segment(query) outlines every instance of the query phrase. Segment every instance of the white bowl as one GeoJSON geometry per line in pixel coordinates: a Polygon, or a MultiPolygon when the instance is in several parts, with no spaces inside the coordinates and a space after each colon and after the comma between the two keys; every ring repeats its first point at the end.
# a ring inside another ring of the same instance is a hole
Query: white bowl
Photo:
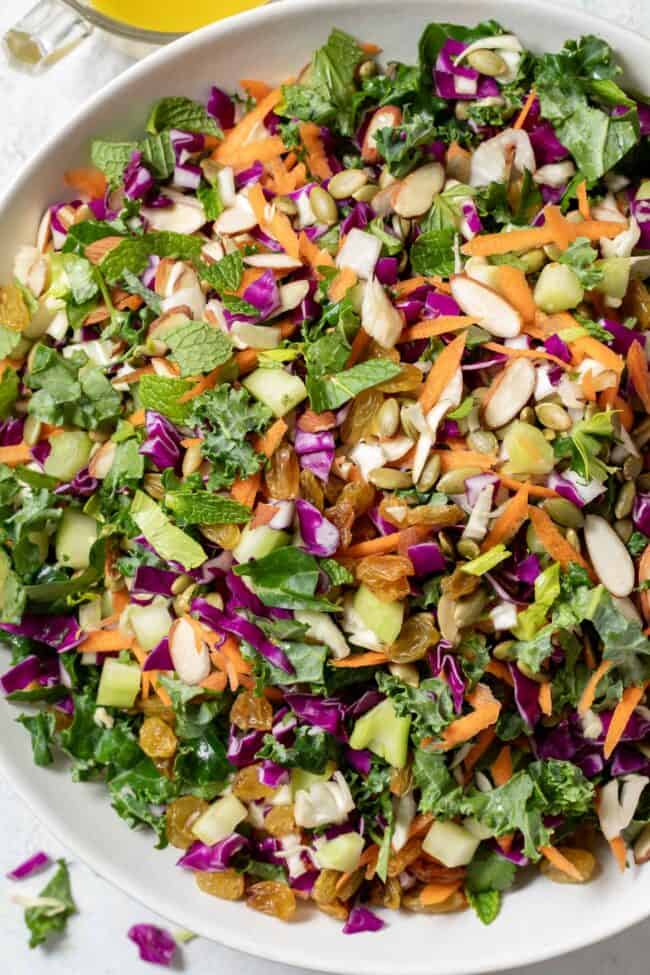
{"type": "MultiPolygon", "coordinates": [[[[34,768],[27,734],[15,722],[15,707],[0,703],[0,769],[37,815],[72,851],[114,884],[176,924],[231,947],[278,962],[328,971],[369,975],[467,975],[535,962],[599,941],[650,914],[650,867],[618,873],[611,856],[604,856],[604,869],[595,881],[585,886],[556,886],[539,876],[505,896],[501,916],[488,929],[470,912],[438,916],[383,912],[387,925],[379,934],[343,937],[340,923],[315,911],[306,911],[288,926],[238,904],[217,900],[200,892],[191,875],[174,866],[177,850],[155,851],[150,833],[130,831],[111,809],[102,784],[73,784],[66,771],[34,768]]],[[[31,241],[44,206],[61,197],[63,170],[86,160],[91,137],[133,138],[141,131],[149,104],[163,95],[184,94],[203,99],[210,83],[232,88],[240,78],[253,77],[278,82],[298,71],[334,25],[382,46],[386,57],[414,61],[419,34],[430,20],[473,23],[491,16],[499,20],[533,49],[557,50],[567,38],[595,32],[608,40],[625,63],[627,82],[641,90],[648,84],[649,41],[582,13],[535,0],[401,0],[322,0],[318,3],[285,1],[212,26],[182,39],[140,63],[99,93],[25,168],[0,204],[0,279],[8,278],[16,245],[31,241]]]]}

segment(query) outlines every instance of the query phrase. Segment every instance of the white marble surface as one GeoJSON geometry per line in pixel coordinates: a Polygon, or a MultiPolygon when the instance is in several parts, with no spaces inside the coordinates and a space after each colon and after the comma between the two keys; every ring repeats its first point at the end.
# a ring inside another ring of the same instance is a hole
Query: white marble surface
{"type": "MultiPolygon", "coordinates": [[[[103,881],[82,863],[71,862],[72,885],[80,913],[69,924],[67,935],[51,948],[29,952],[21,910],[8,899],[14,885],[0,881],[0,954],[2,971],[10,975],[131,975],[147,971],[137,957],[137,949],[125,936],[133,922],[166,923],[103,881]]],[[[123,54],[108,50],[96,35],[43,77],[33,78],[11,72],[0,54],[0,130],[3,134],[0,155],[0,185],[5,186],[22,164],[83,100],[122,70],[130,62],[123,54]]],[[[648,968],[647,954],[650,941],[650,921],[604,943],[544,965],[525,967],[507,975],[613,975],[646,975],[648,968]]],[[[0,877],[35,849],[45,849],[52,855],[65,855],[65,851],[37,821],[8,786],[0,780],[0,877]]],[[[251,958],[197,938],[179,951],[174,970],[194,975],[207,975],[216,971],[236,975],[290,975],[291,969],[251,958]]],[[[619,0],[614,8],[603,0],[570,0],[574,5],[614,18],[620,24],[648,32],[648,23],[642,12],[649,0],[619,0]]],[[[2,0],[0,7],[0,32],[30,8],[34,0],[2,0]]],[[[21,889],[38,890],[43,884],[41,877],[22,882],[21,889]]]]}

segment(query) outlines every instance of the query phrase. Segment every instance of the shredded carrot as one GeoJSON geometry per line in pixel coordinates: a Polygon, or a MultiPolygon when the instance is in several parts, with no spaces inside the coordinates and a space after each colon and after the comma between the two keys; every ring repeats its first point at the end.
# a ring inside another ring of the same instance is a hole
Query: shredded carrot
{"type": "Polygon", "coordinates": [[[151,365],[147,365],[134,370],[124,375],[118,376],[111,380],[113,385],[130,384],[137,382],[145,375],[149,375],[154,373],[154,369],[151,365]]]}
{"type": "Polygon", "coordinates": [[[14,467],[19,465],[28,463],[32,458],[30,445],[22,442],[18,444],[0,447],[0,464],[4,464],[10,467],[14,467]]]}
{"type": "Polygon", "coordinates": [[[94,167],[83,167],[65,171],[64,178],[65,183],[77,192],[92,199],[99,199],[104,197],[108,187],[106,178],[100,170],[94,167]]]}
{"type": "Polygon", "coordinates": [[[425,906],[441,904],[447,900],[460,888],[461,880],[451,883],[429,883],[420,890],[419,897],[420,903],[425,906]]]}
{"type": "Polygon", "coordinates": [[[90,633],[78,646],[78,652],[85,653],[109,652],[130,649],[133,644],[133,637],[118,630],[97,630],[90,633]]]}
{"type": "Polygon", "coordinates": [[[433,814],[427,813],[421,813],[414,818],[410,826],[408,833],[408,839],[427,833],[434,820],[433,814]]]}
{"type": "Polygon", "coordinates": [[[581,389],[586,401],[592,403],[596,402],[597,395],[594,383],[594,378],[592,370],[588,369],[583,375],[581,383],[581,389]]]}
{"type": "Polygon", "coordinates": [[[545,207],[546,222],[540,227],[509,231],[495,234],[478,235],[463,245],[460,250],[464,255],[489,257],[516,251],[525,251],[554,243],[565,247],[579,236],[594,241],[602,237],[611,239],[621,232],[620,222],[591,220],[574,224],[566,220],[557,207],[545,207]]]}
{"type": "Polygon", "coordinates": [[[190,401],[196,398],[208,390],[214,388],[219,379],[221,367],[217,367],[206,375],[199,378],[195,385],[185,392],[180,396],[178,402],[182,404],[190,401]]]}
{"type": "Polygon", "coordinates": [[[627,366],[629,375],[635,390],[642,402],[647,413],[650,413],[650,378],[646,353],[643,350],[639,342],[635,340],[630,347],[627,354],[627,366]]]}
{"type": "Polygon", "coordinates": [[[441,395],[459,368],[465,347],[466,335],[462,333],[446,346],[437,358],[427,376],[419,401],[422,410],[425,416],[438,401],[441,395]]]}
{"type": "Polygon", "coordinates": [[[370,342],[370,335],[360,326],[353,340],[349,356],[346,364],[346,368],[350,368],[358,363],[366,350],[370,342]]]}
{"type": "Polygon", "coordinates": [[[588,682],[583,691],[578,704],[578,711],[581,715],[591,708],[594,700],[599,682],[609,671],[613,665],[612,659],[603,659],[598,668],[592,673],[588,682]]]}
{"type": "Polygon", "coordinates": [[[539,852],[556,868],[577,882],[582,882],[583,878],[582,875],[572,862],[554,847],[547,845],[539,848],[539,852]]]}
{"type": "Polygon", "coordinates": [[[112,597],[111,601],[114,614],[120,615],[129,603],[129,595],[126,589],[112,591],[112,597]]]}
{"type": "Polygon", "coordinates": [[[276,505],[259,501],[255,509],[254,516],[250,523],[250,528],[253,529],[257,527],[269,524],[269,523],[281,509],[276,505]]]}
{"type": "Polygon", "coordinates": [[[273,178],[273,185],[275,192],[284,195],[291,192],[295,189],[295,177],[287,169],[282,160],[278,157],[269,161],[266,168],[273,178]]]}
{"type": "Polygon", "coordinates": [[[581,362],[584,357],[592,358],[599,362],[607,370],[614,371],[618,376],[622,373],[624,365],[622,357],[613,351],[601,342],[591,336],[583,336],[570,343],[572,352],[577,354],[576,356],[581,362]]]}
{"type": "Polygon", "coordinates": [[[527,484],[522,484],[493,524],[481,547],[483,551],[487,551],[499,543],[507,544],[517,533],[528,517],[528,509],[529,489],[527,484]]]}
{"type": "Polygon", "coordinates": [[[579,212],[582,217],[586,221],[591,219],[591,213],[587,193],[587,187],[586,180],[582,180],[576,189],[576,193],[578,202],[579,212]]]}
{"type": "MultiPolygon", "coordinates": [[[[345,556],[351,558],[359,559],[371,555],[377,555],[389,553],[398,550],[403,535],[405,531],[411,532],[410,528],[355,544],[345,550],[345,556]]],[[[416,526],[419,534],[421,538],[433,531],[433,526],[416,526]]]]}
{"type": "MultiPolygon", "coordinates": [[[[153,687],[157,695],[166,707],[172,707],[171,699],[165,689],[159,686],[158,684],[156,671],[150,671],[142,674],[143,688],[143,693],[150,683],[153,687]]],[[[142,668],[148,656],[147,652],[134,639],[131,646],[131,651],[142,668]]]]}
{"type": "Polygon", "coordinates": [[[504,295],[507,300],[520,314],[525,323],[532,323],[535,319],[536,307],[531,288],[523,270],[509,265],[500,265],[498,269],[497,282],[499,291],[504,295]]]}
{"type": "Polygon", "coordinates": [[[528,513],[538,540],[552,558],[561,564],[562,568],[566,569],[570,563],[577,563],[587,570],[593,578],[593,573],[586,561],[566,540],[560,533],[548,514],[543,509],[533,506],[529,506],[528,513]]]}
{"type": "Polygon", "coordinates": [[[627,852],[625,842],[623,836],[619,834],[608,841],[611,850],[616,860],[621,872],[625,871],[627,865],[626,860],[626,856],[627,852]]]}
{"type": "Polygon", "coordinates": [[[442,335],[463,329],[478,323],[478,319],[461,315],[445,315],[430,319],[426,319],[404,330],[401,334],[399,342],[413,341],[442,335]]]}
{"type": "Polygon", "coordinates": [[[558,357],[544,350],[536,349],[523,349],[513,348],[494,342],[485,342],[482,347],[514,359],[518,358],[541,359],[551,361],[565,370],[570,370],[572,367],[558,357]]]}
{"type": "Polygon", "coordinates": [[[628,403],[619,395],[614,387],[608,387],[600,392],[599,397],[599,403],[602,409],[611,409],[618,412],[621,425],[629,432],[632,428],[634,424],[634,412],[628,403]]]}
{"type": "Polygon", "coordinates": [[[238,352],[235,357],[235,361],[238,367],[240,376],[248,373],[252,371],[257,367],[258,361],[258,356],[255,349],[250,348],[238,352]]]}
{"type": "Polygon", "coordinates": [[[612,716],[606,735],[603,752],[605,759],[609,759],[620,740],[636,707],[640,704],[648,685],[645,683],[640,686],[630,686],[625,688],[612,716]]]}
{"type": "Polygon", "coordinates": [[[317,244],[309,240],[303,230],[299,238],[299,246],[300,256],[303,261],[308,263],[318,275],[318,268],[324,266],[330,267],[334,266],[334,260],[332,256],[329,252],[320,249],[317,244]]]}
{"type": "Polygon", "coordinates": [[[288,429],[287,425],[284,420],[280,418],[275,421],[262,436],[258,437],[255,443],[255,450],[269,459],[280,445],[284,436],[288,429]]]}
{"type": "Polygon", "coordinates": [[[128,310],[135,311],[141,308],[144,304],[143,299],[137,295],[131,295],[127,293],[119,292],[113,298],[113,302],[117,310],[128,310]]]}
{"type": "Polygon", "coordinates": [[[551,716],[553,711],[552,700],[552,685],[550,680],[540,684],[538,699],[540,709],[544,715],[551,716]]]}
{"type": "Polygon", "coordinates": [[[240,86],[256,103],[267,97],[271,92],[272,90],[269,85],[265,82],[253,79],[240,79],[240,86]]]}
{"type": "Polygon", "coordinates": [[[129,416],[125,419],[133,426],[140,426],[144,425],[145,421],[145,410],[141,408],[135,411],[129,416]]]}
{"type": "Polygon", "coordinates": [[[252,509],[255,502],[255,498],[261,486],[261,475],[259,472],[244,479],[235,479],[230,492],[232,499],[252,509]]]}
{"type": "Polygon", "coordinates": [[[441,469],[443,473],[460,468],[468,466],[473,467],[477,467],[482,470],[489,470],[495,467],[498,462],[498,458],[492,454],[483,454],[479,452],[466,449],[454,449],[447,450],[437,449],[431,452],[439,455],[441,462],[441,469]]]}
{"type": "Polygon", "coordinates": [[[431,739],[423,739],[421,743],[429,745],[435,750],[449,750],[473,738],[482,731],[494,725],[498,719],[501,709],[501,703],[494,700],[476,707],[474,711],[453,721],[444,731],[440,742],[435,742],[431,739]]]}
{"type": "Polygon", "coordinates": [[[501,749],[495,760],[490,767],[494,784],[498,787],[504,785],[513,775],[511,750],[508,745],[504,745],[501,749]]]}
{"type": "Polygon", "coordinates": [[[490,747],[495,739],[496,735],[494,727],[487,727],[478,734],[476,742],[472,746],[465,757],[463,764],[466,781],[470,776],[475,766],[481,758],[490,747]]]}
{"type": "Polygon", "coordinates": [[[227,164],[234,160],[235,164],[239,165],[238,151],[251,136],[258,123],[262,123],[266,116],[282,99],[282,88],[277,88],[267,95],[231,129],[227,133],[225,137],[212,155],[217,160],[227,164]]]}
{"type": "Polygon", "coordinates": [[[340,659],[331,661],[332,665],[338,668],[357,668],[369,666],[377,666],[386,663],[389,659],[387,655],[382,652],[369,651],[365,653],[356,654],[340,659]]]}
{"type": "Polygon", "coordinates": [[[228,165],[236,166],[237,172],[241,172],[256,162],[266,163],[286,152],[286,147],[281,137],[276,135],[267,137],[242,147],[234,154],[221,161],[228,165]]]}
{"type": "Polygon", "coordinates": [[[376,870],[379,854],[379,847],[374,843],[372,846],[367,848],[361,856],[360,861],[361,866],[361,859],[364,859],[364,863],[366,866],[366,871],[365,876],[368,881],[374,876],[376,870]]]}
{"type": "Polygon", "coordinates": [[[518,130],[522,128],[531,110],[537,96],[535,88],[532,88],[528,94],[524,103],[513,125],[514,130],[518,130]]]}
{"type": "MultiPolygon", "coordinates": [[[[542,485],[538,485],[526,482],[526,486],[530,497],[551,498],[559,497],[558,493],[552,489],[542,485]]],[[[521,488],[522,482],[514,478],[509,477],[499,472],[499,478],[501,482],[502,486],[506,487],[510,490],[517,491],[521,488]]]]}
{"type": "Polygon", "coordinates": [[[343,267],[338,273],[330,285],[328,292],[329,298],[333,301],[337,302],[343,299],[349,289],[353,287],[357,282],[357,273],[351,268],[347,267],[343,267]]]}
{"type": "Polygon", "coordinates": [[[416,276],[409,279],[402,280],[397,282],[393,289],[397,297],[406,297],[418,288],[428,283],[426,277],[422,276],[416,276]]]}
{"type": "Polygon", "coordinates": [[[313,123],[302,123],[299,128],[300,136],[302,142],[307,152],[307,165],[313,176],[321,180],[325,180],[332,176],[332,173],[323,144],[320,133],[320,128],[313,123]]]}
{"type": "Polygon", "coordinates": [[[228,681],[227,675],[224,673],[219,671],[215,671],[210,674],[204,680],[200,681],[199,686],[209,690],[220,692],[224,690],[228,681]]]}
{"type": "Polygon", "coordinates": [[[497,678],[510,686],[514,686],[514,680],[509,669],[505,663],[496,659],[491,659],[486,666],[486,672],[497,678]]]}
{"type": "Polygon", "coordinates": [[[370,56],[375,55],[381,53],[382,49],[381,47],[371,42],[362,42],[358,45],[364,53],[370,56]]]}
{"type": "Polygon", "coordinates": [[[203,439],[199,437],[190,437],[181,439],[181,446],[186,449],[193,446],[198,446],[203,443],[203,439]]]}

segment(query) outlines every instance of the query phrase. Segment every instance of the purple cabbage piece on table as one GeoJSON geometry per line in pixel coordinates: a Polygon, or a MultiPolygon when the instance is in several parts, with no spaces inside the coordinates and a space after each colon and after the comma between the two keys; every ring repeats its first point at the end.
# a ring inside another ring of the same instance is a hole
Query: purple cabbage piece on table
{"type": "Polygon", "coordinates": [[[176,943],[169,932],[152,924],[142,924],[132,925],[128,932],[128,937],[138,946],[140,959],[144,961],[168,967],[171,965],[177,947],[176,943]]]}
{"type": "Polygon", "coordinates": [[[6,874],[9,879],[16,880],[25,879],[51,863],[50,857],[43,851],[38,851],[6,874]]]}

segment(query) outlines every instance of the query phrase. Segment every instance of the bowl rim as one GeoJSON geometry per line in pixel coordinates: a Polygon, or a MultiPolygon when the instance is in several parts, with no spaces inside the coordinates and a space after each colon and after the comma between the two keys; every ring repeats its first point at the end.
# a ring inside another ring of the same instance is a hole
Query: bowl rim
{"type": "MultiPolygon", "coordinates": [[[[269,3],[183,35],[128,68],[82,104],[65,125],[47,139],[0,194],[0,220],[15,194],[27,189],[52,150],[87,125],[94,111],[120,96],[120,92],[166,61],[235,33],[246,33],[251,26],[286,19],[311,7],[331,11],[333,26],[337,9],[355,10],[360,6],[370,6],[379,13],[381,7],[394,8],[394,0],[282,0],[282,3],[269,3]]],[[[110,859],[79,838],[62,814],[48,807],[39,789],[33,766],[26,768],[4,748],[0,740],[0,772],[46,828],[81,860],[116,887],[149,909],[172,920],[178,912],[162,891],[159,902],[152,902],[123,876],[110,859]]],[[[444,975],[476,975],[543,962],[601,942],[646,919],[650,914],[650,903],[639,897],[635,906],[630,900],[630,911],[624,920],[600,916],[597,930],[587,934],[563,929],[560,943],[549,938],[543,947],[531,949],[518,939],[518,953],[495,963],[486,958],[478,958],[468,967],[466,962],[447,965],[444,975]]],[[[282,937],[270,939],[262,944],[252,944],[244,928],[223,926],[218,936],[214,932],[201,931],[201,924],[193,926],[197,932],[208,939],[251,956],[294,967],[345,975],[353,967],[357,975],[395,975],[391,952],[384,967],[364,961],[362,951],[352,948],[349,967],[314,956],[306,947],[292,946],[282,937]]],[[[534,22],[535,16],[552,17],[561,23],[580,20],[582,31],[602,34],[621,53],[626,47],[641,48],[650,59],[650,38],[592,13],[551,0],[526,0],[525,15],[534,22]]],[[[461,23],[475,20],[476,0],[456,0],[457,12],[453,22],[461,23]]],[[[522,14],[522,0],[493,0],[498,16],[506,21],[510,13],[522,14]]],[[[428,959],[423,958],[417,965],[407,960],[399,964],[402,975],[430,975],[428,959]]],[[[411,4],[430,11],[430,21],[436,17],[429,0],[408,0],[411,4]]],[[[86,13],[75,0],[64,1],[86,13]]]]}

